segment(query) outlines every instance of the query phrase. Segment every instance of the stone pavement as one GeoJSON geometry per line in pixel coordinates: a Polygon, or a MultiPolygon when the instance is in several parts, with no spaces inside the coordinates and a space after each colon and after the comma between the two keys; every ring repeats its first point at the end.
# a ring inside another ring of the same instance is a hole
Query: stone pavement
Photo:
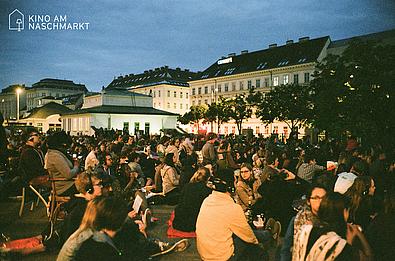
{"type": "MultiPolygon", "coordinates": [[[[19,204],[17,200],[9,202],[0,202],[0,232],[4,233],[14,239],[24,238],[39,235],[44,228],[46,227],[47,223],[46,213],[44,207],[40,205],[32,211],[30,211],[28,206],[26,206],[22,217],[18,218],[19,204]]],[[[153,216],[159,219],[147,231],[148,235],[168,242],[175,242],[180,239],[168,239],[166,234],[167,228],[166,222],[169,218],[170,214],[174,207],[170,206],[153,206],[152,210],[153,216]]],[[[162,256],[155,260],[186,260],[191,261],[200,260],[196,247],[196,239],[189,239],[191,244],[189,248],[183,252],[177,253],[172,253],[162,256]]],[[[38,260],[43,261],[52,260],[56,260],[57,253],[49,253],[45,252],[30,255],[17,260],[38,260]]],[[[268,253],[273,261],[274,259],[274,249],[268,253]]]]}

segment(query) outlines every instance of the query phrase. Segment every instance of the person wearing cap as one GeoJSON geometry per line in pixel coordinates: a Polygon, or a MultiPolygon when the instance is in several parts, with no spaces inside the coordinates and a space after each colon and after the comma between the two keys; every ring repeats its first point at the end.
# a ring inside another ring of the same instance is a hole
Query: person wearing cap
{"type": "Polygon", "coordinates": [[[214,147],[214,144],[217,138],[217,135],[214,133],[209,133],[206,138],[206,142],[201,151],[203,159],[203,165],[211,164],[215,166],[218,158],[214,147]]]}
{"type": "Polygon", "coordinates": [[[222,169],[218,171],[217,176],[212,182],[213,191],[203,202],[198,216],[196,225],[197,247],[199,253],[202,260],[239,260],[244,257],[249,256],[253,256],[257,261],[264,254],[262,249],[257,246],[259,242],[253,231],[247,221],[241,206],[235,203],[232,197],[235,189],[233,171],[226,169],[222,169]]]}
{"type": "Polygon", "coordinates": [[[344,172],[339,174],[338,173],[338,177],[335,183],[334,190],[334,192],[337,192],[341,194],[345,194],[349,188],[353,185],[354,182],[357,177],[355,174],[351,173],[344,172]]]}

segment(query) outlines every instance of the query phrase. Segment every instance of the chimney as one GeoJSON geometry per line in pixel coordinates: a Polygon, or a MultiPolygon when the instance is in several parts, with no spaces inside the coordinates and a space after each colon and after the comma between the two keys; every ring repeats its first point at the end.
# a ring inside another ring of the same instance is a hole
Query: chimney
{"type": "Polygon", "coordinates": [[[241,54],[247,54],[248,52],[248,50],[243,50],[242,49],[241,54]]]}
{"type": "Polygon", "coordinates": [[[185,69],[185,72],[189,72],[190,70],[189,69],[185,69]]]}
{"type": "Polygon", "coordinates": [[[293,40],[287,40],[286,42],[286,46],[287,45],[293,44],[293,40]]]}
{"type": "Polygon", "coordinates": [[[166,65],[165,67],[164,65],[164,69],[168,69],[170,67],[166,65]]]}
{"type": "Polygon", "coordinates": [[[230,53],[229,52],[228,57],[233,57],[237,54],[235,53],[230,53]]]}
{"type": "Polygon", "coordinates": [[[148,70],[146,70],[145,69],[144,74],[148,73],[148,70]]]}
{"type": "Polygon", "coordinates": [[[181,69],[182,68],[178,67],[177,66],[176,71],[180,71],[181,69]]]}
{"type": "Polygon", "coordinates": [[[304,42],[309,40],[310,39],[307,35],[307,37],[303,37],[299,38],[299,42],[304,42]]]}
{"type": "Polygon", "coordinates": [[[269,44],[269,49],[277,47],[277,44],[275,43],[271,44],[269,44]]]}

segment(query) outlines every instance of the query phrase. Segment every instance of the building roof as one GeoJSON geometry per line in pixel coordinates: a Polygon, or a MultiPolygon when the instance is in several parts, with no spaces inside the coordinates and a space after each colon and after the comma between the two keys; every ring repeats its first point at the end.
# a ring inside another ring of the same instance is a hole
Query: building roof
{"type": "Polygon", "coordinates": [[[353,40],[359,40],[366,41],[370,40],[380,42],[382,42],[386,44],[395,44],[395,29],[391,29],[393,30],[388,30],[386,31],[373,33],[365,35],[358,36],[332,41],[329,46],[329,49],[333,48],[346,47],[347,47],[349,43],[353,40]]]}
{"type": "Polygon", "coordinates": [[[28,116],[24,119],[29,118],[37,118],[44,119],[51,115],[57,114],[61,114],[65,113],[72,112],[72,110],[60,104],[54,102],[50,102],[40,107],[33,108],[30,112],[29,116],[28,116]]]}
{"type": "Polygon", "coordinates": [[[179,114],[177,114],[172,113],[152,108],[153,107],[147,107],[127,106],[102,105],[102,106],[87,108],[64,113],[62,115],[80,114],[89,113],[101,113],[122,114],[135,114],[160,115],[164,115],[175,116],[179,114]]]}
{"type": "Polygon", "coordinates": [[[286,45],[278,46],[276,44],[270,45],[268,49],[251,52],[243,51],[238,56],[234,53],[229,54],[227,57],[223,57],[199,74],[195,80],[199,80],[223,76],[227,76],[269,69],[303,64],[312,62],[316,62],[325,45],[329,39],[329,35],[321,38],[311,39],[311,40],[307,37],[300,38],[298,42],[288,41],[286,45]]]}
{"type": "Polygon", "coordinates": [[[6,93],[16,93],[16,89],[20,88],[25,89],[30,89],[23,84],[21,85],[17,84],[13,84],[15,85],[9,85],[9,86],[2,89],[1,93],[5,94],[6,93]]]}
{"type": "Polygon", "coordinates": [[[113,80],[106,88],[106,90],[111,89],[117,88],[117,89],[121,88],[126,89],[132,87],[143,87],[161,84],[165,84],[189,87],[188,81],[190,81],[198,74],[187,69],[183,70],[179,68],[173,69],[166,66],[162,66],[164,67],[156,68],[153,70],[148,70],[143,73],[134,75],[135,74],[124,75],[126,76],[120,76],[113,80]]]}
{"type": "Polygon", "coordinates": [[[38,82],[33,84],[31,88],[32,89],[40,88],[59,89],[64,89],[73,90],[81,92],[86,92],[88,91],[84,84],[77,84],[72,81],[68,80],[64,80],[48,78],[44,78],[46,79],[42,79],[38,82]]]}

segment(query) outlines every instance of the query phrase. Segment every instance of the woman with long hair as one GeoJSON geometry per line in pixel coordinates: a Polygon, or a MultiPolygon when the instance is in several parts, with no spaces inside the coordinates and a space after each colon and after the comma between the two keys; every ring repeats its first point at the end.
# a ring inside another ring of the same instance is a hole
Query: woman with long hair
{"type": "Polygon", "coordinates": [[[306,260],[360,260],[360,256],[364,260],[369,260],[372,256],[371,249],[364,236],[357,225],[346,224],[349,214],[349,203],[346,197],[338,193],[329,193],[323,198],[318,211],[319,224],[313,225],[306,225],[302,226],[295,241],[294,246],[293,260],[297,261],[306,260]],[[359,241],[360,249],[355,248],[356,241],[359,241]]]}
{"type": "Polygon", "coordinates": [[[257,191],[261,184],[259,179],[255,179],[252,165],[248,163],[243,163],[241,166],[239,179],[236,186],[236,202],[242,207],[243,211],[246,211],[250,204],[255,210],[254,212],[259,211],[259,207],[256,204],[262,196],[257,191]]]}
{"type": "Polygon", "coordinates": [[[374,214],[373,205],[373,196],[375,192],[375,187],[374,180],[369,176],[358,176],[355,180],[352,186],[348,189],[344,195],[348,197],[350,201],[350,209],[349,222],[354,223],[360,225],[365,230],[369,224],[371,219],[370,216],[374,214]]]}
{"type": "Polygon", "coordinates": [[[114,244],[113,239],[118,231],[124,223],[128,213],[126,204],[123,200],[113,197],[97,197],[89,202],[88,204],[80,226],[77,231],[73,233],[63,246],[58,256],[57,260],[61,261],[68,260],[119,260],[122,254],[122,253],[114,244]]]}
{"type": "Polygon", "coordinates": [[[173,227],[178,230],[182,231],[189,232],[195,231],[196,227],[196,222],[202,202],[211,192],[211,189],[207,187],[207,182],[210,176],[209,170],[204,167],[200,167],[191,178],[190,183],[186,184],[182,190],[179,201],[174,213],[175,215],[173,222],[173,227]]]}

